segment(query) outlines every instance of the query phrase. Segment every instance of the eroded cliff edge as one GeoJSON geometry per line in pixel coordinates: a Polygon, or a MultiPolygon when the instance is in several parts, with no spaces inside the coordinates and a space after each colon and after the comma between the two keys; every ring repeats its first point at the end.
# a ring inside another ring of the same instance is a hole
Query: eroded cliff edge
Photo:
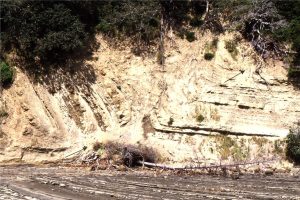
{"type": "Polygon", "coordinates": [[[90,146],[96,141],[106,141],[111,140],[124,143],[143,144],[160,150],[164,157],[171,162],[182,162],[196,158],[217,159],[221,156],[216,140],[211,138],[212,135],[224,134],[238,139],[239,145],[243,139],[246,147],[250,145],[252,149],[247,157],[261,157],[273,154],[272,141],[282,138],[289,132],[289,128],[300,118],[300,92],[288,83],[286,69],[283,62],[276,60],[261,61],[247,41],[241,41],[238,46],[239,55],[235,60],[225,48],[224,40],[233,39],[233,34],[220,35],[215,58],[210,61],[204,59],[205,45],[212,40],[213,36],[208,34],[199,36],[199,40],[191,43],[180,39],[174,39],[166,44],[166,62],[164,68],[157,63],[156,54],[144,57],[136,56],[126,47],[117,49],[110,46],[98,35],[99,49],[93,53],[93,58],[80,64],[73,63],[61,70],[51,69],[49,73],[34,81],[31,74],[26,73],[18,68],[16,79],[11,87],[3,92],[3,99],[9,115],[1,124],[0,151],[0,162],[17,161],[32,163],[37,162],[59,160],[85,146],[90,146]],[[251,140],[250,136],[269,139],[268,146],[251,140]],[[256,151],[260,148],[265,148],[264,151],[256,151]]]}

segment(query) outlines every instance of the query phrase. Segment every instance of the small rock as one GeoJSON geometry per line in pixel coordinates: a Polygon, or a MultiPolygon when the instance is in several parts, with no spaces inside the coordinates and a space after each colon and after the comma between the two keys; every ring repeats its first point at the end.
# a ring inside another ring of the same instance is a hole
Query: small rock
{"type": "Polygon", "coordinates": [[[53,185],[60,185],[58,183],[54,181],[50,181],[50,184],[53,185]]]}
{"type": "Polygon", "coordinates": [[[62,183],[58,185],[61,187],[66,187],[66,184],[62,183]]]}

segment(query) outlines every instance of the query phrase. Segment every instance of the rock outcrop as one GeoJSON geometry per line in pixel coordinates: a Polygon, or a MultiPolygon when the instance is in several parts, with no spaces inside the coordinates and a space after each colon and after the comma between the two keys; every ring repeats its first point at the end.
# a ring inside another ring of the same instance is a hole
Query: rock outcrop
{"type": "Polygon", "coordinates": [[[220,155],[214,151],[217,144],[210,141],[210,136],[219,134],[246,139],[250,136],[273,138],[272,141],[282,138],[289,132],[289,128],[300,118],[300,92],[288,83],[286,70],[283,62],[276,60],[261,61],[246,41],[241,41],[238,47],[239,55],[234,60],[225,48],[224,41],[232,38],[231,33],[219,36],[218,49],[213,60],[209,61],[204,60],[205,44],[211,41],[212,36],[208,34],[204,37],[199,36],[197,41],[191,43],[178,39],[166,43],[166,63],[164,67],[157,64],[155,54],[144,57],[132,55],[130,48],[116,49],[110,46],[98,35],[98,39],[100,46],[91,59],[81,63],[71,63],[62,70],[52,69],[46,74],[36,80],[29,74],[18,68],[16,79],[11,87],[3,92],[3,99],[6,104],[9,115],[1,124],[0,149],[0,162],[17,161],[31,162],[52,161],[63,158],[85,146],[90,146],[96,141],[116,140],[120,142],[137,143],[148,145],[160,149],[163,155],[171,161],[182,162],[197,157],[216,158],[220,155]]]}

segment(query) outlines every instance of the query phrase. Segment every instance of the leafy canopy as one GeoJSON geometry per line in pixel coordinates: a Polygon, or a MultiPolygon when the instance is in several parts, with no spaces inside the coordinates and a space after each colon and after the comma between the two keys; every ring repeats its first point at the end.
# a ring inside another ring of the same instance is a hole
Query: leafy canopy
{"type": "Polygon", "coordinates": [[[5,49],[13,48],[17,49],[19,54],[30,60],[38,59],[44,62],[51,62],[65,59],[70,54],[83,46],[87,36],[84,24],[80,21],[80,17],[74,14],[70,8],[70,5],[63,2],[56,1],[52,2],[44,1],[4,1],[1,6],[1,36],[2,50],[5,49]]]}

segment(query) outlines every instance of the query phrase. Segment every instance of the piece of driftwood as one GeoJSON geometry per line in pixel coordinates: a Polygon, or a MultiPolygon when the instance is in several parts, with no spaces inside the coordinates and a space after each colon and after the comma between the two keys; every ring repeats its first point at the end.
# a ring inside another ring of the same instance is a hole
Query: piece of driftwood
{"type": "Polygon", "coordinates": [[[176,167],[168,165],[152,163],[139,160],[138,163],[144,166],[162,168],[162,169],[179,170],[185,170],[202,169],[209,169],[213,168],[217,169],[218,168],[222,169],[226,168],[243,166],[248,165],[260,164],[262,163],[273,162],[277,160],[273,159],[271,160],[256,161],[250,162],[241,163],[225,164],[212,165],[206,166],[208,165],[200,166],[188,166],[176,167]]]}

